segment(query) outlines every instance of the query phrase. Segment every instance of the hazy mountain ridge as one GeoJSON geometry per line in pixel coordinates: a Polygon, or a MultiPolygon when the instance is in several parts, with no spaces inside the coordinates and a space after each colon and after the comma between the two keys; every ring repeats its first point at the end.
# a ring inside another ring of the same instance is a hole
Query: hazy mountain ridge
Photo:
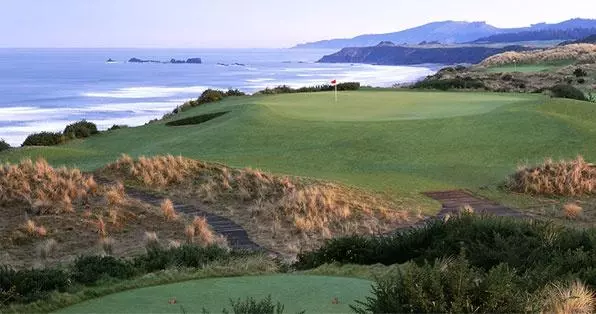
{"type": "MultiPolygon", "coordinates": [[[[360,35],[353,38],[339,39],[332,39],[296,45],[295,48],[334,48],[357,47],[366,47],[373,46],[382,41],[391,41],[398,44],[416,44],[423,41],[437,41],[447,44],[471,42],[483,38],[498,34],[553,30],[587,29],[596,28],[596,19],[581,19],[577,18],[554,24],[541,23],[522,28],[498,28],[484,22],[473,22],[451,21],[434,22],[420,26],[392,33],[360,35]]],[[[578,39],[576,38],[561,38],[562,40],[569,39],[578,39]]]]}
{"type": "Polygon", "coordinates": [[[531,50],[531,48],[520,46],[510,46],[502,48],[480,47],[481,46],[469,47],[427,48],[406,47],[391,45],[387,42],[383,42],[378,45],[371,47],[353,47],[345,48],[333,54],[325,56],[317,62],[326,63],[360,63],[384,65],[410,65],[430,63],[442,64],[477,63],[490,56],[508,51],[520,51],[531,50]]]}

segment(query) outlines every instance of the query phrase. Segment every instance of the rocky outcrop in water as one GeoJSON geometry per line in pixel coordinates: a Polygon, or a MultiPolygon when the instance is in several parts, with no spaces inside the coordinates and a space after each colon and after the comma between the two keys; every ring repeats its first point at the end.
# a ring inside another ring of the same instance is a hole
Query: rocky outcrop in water
{"type": "Polygon", "coordinates": [[[163,62],[155,60],[145,60],[134,57],[128,60],[129,63],[153,63],[174,64],[201,64],[202,62],[201,58],[190,58],[186,60],[177,60],[173,58],[168,62],[163,62]]]}

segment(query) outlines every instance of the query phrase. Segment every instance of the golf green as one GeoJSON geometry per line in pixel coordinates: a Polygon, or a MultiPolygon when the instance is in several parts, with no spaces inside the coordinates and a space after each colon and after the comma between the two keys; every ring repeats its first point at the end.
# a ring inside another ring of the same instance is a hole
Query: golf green
{"type": "Polygon", "coordinates": [[[303,310],[309,313],[343,313],[350,312],[349,304],[354,304],[354,300],[362,300],[369,295],[372,282],[360,279],[337,277],[298,275],[273,275],[265,276],[221,278],[204,279],[160,286],[137,289],[114,294],[80,303],[60,310],[55,313],[183,313],[198,313],[205,309],[212,313],[220,313],[223,308],[231,310],[230,299],[237,300],[252,297],[258,300],[263,299],[270,295],[274,303],[279,302],[285,306],[285,313],[295,313],[303,310]],[[173,298],[177,299],[175,305],[168,302],[173,298]]]}
{"type": "Polygon", "coordinates": [[[234,167],[251,167],[275,173],[310,177],[335,181],[388,194],[411,209],[418,208],[431,213],[440,207],[419,192],[442,189],[475,188],[502,183],[518,164],[541,162],[545,157],[560,158],[573,158],[580,154],[588,160],[596,160],[596,146],[589,144],[596,142],[596,107],[593,103],[562,99],[545,99],[543,95],[454,92],[402,91],[382,89],[340,92],[338,103],[334,103],[332,92],[231,97],[221,102],[208,104],[184,112],[172,119],[179,119],[212,112],[230,111],[224,115],[201,124],[169,127],[162,122],[103,133],[85,140],[76,140],[61,146],[18,149],[0,153],[0,162],[17,162],[23,158],[45,157],[52,164],[74,166],[86,170],[94,170],[114,161],[123,153],[136,157],[142,155],[170,154],[224,163],[234,167]]]}

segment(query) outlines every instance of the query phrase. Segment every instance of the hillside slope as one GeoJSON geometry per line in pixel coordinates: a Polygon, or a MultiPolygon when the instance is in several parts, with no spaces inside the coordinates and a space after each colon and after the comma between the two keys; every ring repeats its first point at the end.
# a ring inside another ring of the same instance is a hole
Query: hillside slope
{"type": "Polygon", "coordinates": [[[573,19],[554,24],[542,23],[532,25],[528,27],[518,28],[498,28],[483,22],[446,21],[429,23],[424,25],[396,32],[380,34],[372,34],[362,35],[351,38],[325,40],[301,44],[293,48],[323,48],[330,49],[350,47],[360,47],[371,46],[382,41],[391,41],[400,44],[417,44],[423,41],[431,42],[436,41],[447,44],[452,43],[459,43],[470,42],[485,37],[498,34],[548,30],[563,30],[596,28],[596,19],[573,19]]]}
{"type": "Polygon", "coordinates": [[[477,47],[426,48],[414,48],[391,45],[384,42],[376,46],[370,47],[344,48],[340,51],[333,54],[324,56],[317,62],[326,63],[360,63],[386,65],[409,65],[429,63],[444,64],[470,63],[474,64],[479,62],[490,56],[508,51],[524,51],[531,48],[520,46],[510,46],[503,48],[477,47]]]}

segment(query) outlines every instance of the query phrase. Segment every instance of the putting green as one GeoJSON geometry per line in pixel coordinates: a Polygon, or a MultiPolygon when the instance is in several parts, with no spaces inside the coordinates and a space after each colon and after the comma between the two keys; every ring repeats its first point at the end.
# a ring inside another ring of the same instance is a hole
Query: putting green
{"type": "Polygon", "coordinates": [[[267,106],[276,113],[285,117],[316,121],[380,121],[430,119],[472,115],[485,113],[502,106],[517,102],[524,99],[511,95],[467,93],[428,92],[409,92],[379,91],[372,92],[348,91],[341,91],[336,103],[332,92],[303,94],[277,95],[265,98],[260,103],[267,106]]]}
{"type": "Polygon", "coordinates": [[[58,311],[59,313],[182,313],[182,308],[188,313],[200,313],[204,308],[213,313],[220,313],[223,308],[230,310],[230,299],[253,297],[259,300],[271,295],[273,302],[279,301],[285,306],[285,313],[294,313],[304,310],[308,313],[345,313],[350,312],[349,304],[354,304],[354,300],[362,300],[369,295],[372,282],[360,279],[337,277],[296,275],[274,275],[270,276],[261,276],[206,279],[132,290],[110,295],[71,306],[58,311]],[[169,304],[170,298],[176,298],[176,304],[169,304]],[[333,303],[334,298],[338,300],[338,304],[333,303]]]}

